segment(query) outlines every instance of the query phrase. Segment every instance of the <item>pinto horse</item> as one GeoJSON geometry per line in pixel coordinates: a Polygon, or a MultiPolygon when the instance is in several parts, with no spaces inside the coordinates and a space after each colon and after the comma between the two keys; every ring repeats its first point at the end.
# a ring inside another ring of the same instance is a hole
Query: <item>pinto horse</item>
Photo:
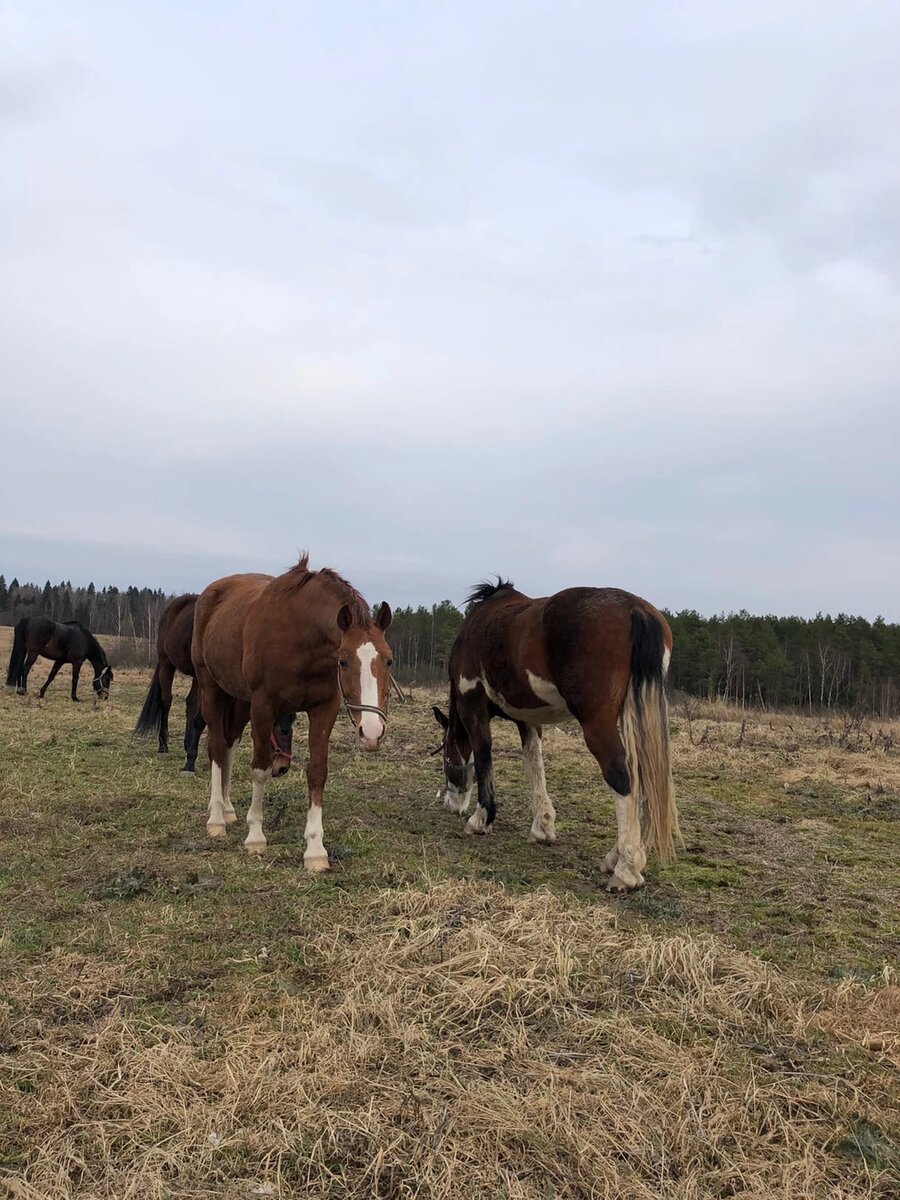
{"type": "Polygon", "coordinates": [[[602,866],[612,877],[607,890],[620,893],[642,886],[648,849],[655,849],[662,863],[672,859],[678,828],[669,757],[667,704],[664,685],[672,650],[672,634],[663,614],[643,599],[616,589],[572,588],[543,599],[531,599],[500,579],[477,586],[469,597],[470,608],[450,652],[450,716],[435,708],[435,717],[443,730],[444,803],[452,812],[467,813],[472,788],[477,781],[478,805],[467,823],[467,832],[490,833],[495,819],[490,722],[495,717],[510,719],[518,726],[533,806],[532,840],[555,841],[555,811],[546,790],[541,737],[543,726],[574,718],[580,723],[585,740],[615,796],[618,837],[602,866]]]}
{"type": "MultiPolygon", "coordinates": [[[[168,722],[175,673],[179,672],[192,680],[186,702],[186,719],[183,743],[186,757],[182,773],[194,774],[200,739],[206,723],[200,710],[199,688],[196,680],[191,654],[195,608],[198,598],[196,594],[187,594],[171,599],[160,617],[157,636],[157,662],[151,683],[134,731],[135,736],[146,737],[153,731],[158,731],[159,753],[168,753],[168,722]]],[[[278,718],[273,731],[273,776],[278,777],[288,770],[292,761],[292,728],[295,714],[291,713],[278,718]]]]}
{"type": "Polygon", "coordinates": [[[37,658],[41,656],[54,662],[48,677],[39,691],[39,697],[43,698],[48,687],[64,664],[72,663],[71,700],[78,702],[77,689],[81,669],[85,660],[89,660],[94,672],[92,685],[98,699],[107,699],[113,679],[113,673],[103,649],[92,633],[77,621],[58,623],[47,617],[28,617],[20,619],[15,628],[13,646],[8,666],[6,685],[15,688],[19,694],[26,694],[28,675],[37,658]]]}
{"type": "Polygon", "coordinates": [[[311,571],[305,554],[294,568],[277,577],[258,574],[232,575],[209,585],[197,601],[191,654],[200,690],[202,711],[208,725],[211,784],[207,829],[210,837],[219,838],[236,818],[229,794],[234,744],[249,720],[252,734],[252,798],[247,817],[248,833],[244,845],[251,854],[263,854],[267,845],[262,826],[264,786],[272,774],[272,733],[274,720],[286,713],[307,712],[309,723],[308,780],[309,796],[304,864],[309,871],[324,871],[330,866],[323,838],[322,810],[330,735],[342,705],[356,728],[361,749],[378,751],[385,734],[392,655],[383,634],[391,622],[391,608],[383,602],[374,619],[360,593],[331,569],[311,571]]]}

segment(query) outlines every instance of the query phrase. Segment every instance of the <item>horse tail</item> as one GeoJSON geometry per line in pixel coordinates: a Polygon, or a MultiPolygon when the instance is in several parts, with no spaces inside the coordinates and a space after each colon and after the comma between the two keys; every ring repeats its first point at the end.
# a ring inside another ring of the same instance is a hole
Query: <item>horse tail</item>
{"type": "Polygon", "coordinates": [[[648,849],[655,849],[661,863],[666,864],[675,857],[675,839],[680,837],[670,761],[668,712],[665,684],[668,661],[661,617],[637,608],[631,615],[632,648],[629,684],[622,713],[622,731],[628,769],[634,791],[639,799],[644,839],[648,849]]]}
{"type": "Polygon", "coordinates": [[[158,660],[149,689],[132,735],[145,738],[153,732],[159,732],[162,722],[163,711],[162,696],[162,690],[160,682],[160,664],[158,660]]]}
{"type": "Polygon", "coordinates": [[[15,626],[13,645],[9,661],[6,683],[6,687],[18,687],[21,673],[23,669],[26,657],[26,637],[28,618],[23,616],[15,626]]]}

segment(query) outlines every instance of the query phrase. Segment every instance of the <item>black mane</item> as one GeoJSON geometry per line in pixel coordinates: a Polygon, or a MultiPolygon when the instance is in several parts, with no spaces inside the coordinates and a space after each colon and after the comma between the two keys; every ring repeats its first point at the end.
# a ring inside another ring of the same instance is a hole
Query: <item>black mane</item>
{"type": "Polygon", "coordinates": [[[467,605],[480,603],[491,598],[500,591],[514,589],[514,583],[510,580],[504,580],[499,574],[495,583],[486,580],[474,586],[466,600],[467,605]]]}

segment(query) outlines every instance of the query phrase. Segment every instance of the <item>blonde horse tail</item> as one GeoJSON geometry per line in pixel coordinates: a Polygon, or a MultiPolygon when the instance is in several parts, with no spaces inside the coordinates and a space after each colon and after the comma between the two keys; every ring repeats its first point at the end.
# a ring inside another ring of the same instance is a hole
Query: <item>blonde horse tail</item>
{"type": "Polygon", "coordinates": [[[661,617],[637,608],[631,616],[632,646],[630,679],[621,719],[622,735],[632,790],[640,806],[643,839],[648,851],[655,850],[661,864],[671,862],[675,856],[675,841],[680,838],[670,759],[668,712],[665,683],[668,661],[661,617]]]}

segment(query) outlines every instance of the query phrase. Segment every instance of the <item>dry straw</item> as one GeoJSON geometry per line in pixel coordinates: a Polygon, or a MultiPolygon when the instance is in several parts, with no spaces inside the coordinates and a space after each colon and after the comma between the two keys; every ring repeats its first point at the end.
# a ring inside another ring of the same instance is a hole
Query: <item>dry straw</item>
{"type": "Polygon", "coordinates": [[[888,979],[873,987],[844,983],[826,990],[798,982],[710,937],[652,936],[620,926],[612,909],[538,893],[515,896],[491,884],[448,883],[338,902],[319,932],[300,947],[269,947],[267,967],[235,991],[234,984],[149,1020],[132,1007],[136,981],[126,960],[111,965],[58,951],[40,972],[31,967],[10,978],[0,1032],[3,1049],[0,1130],[8,1194],[21,1200],[191,1197],[544,1198],[804,1200],[896,1196],[896,1069],[900,1052],[900,990],[888,979]]]}

